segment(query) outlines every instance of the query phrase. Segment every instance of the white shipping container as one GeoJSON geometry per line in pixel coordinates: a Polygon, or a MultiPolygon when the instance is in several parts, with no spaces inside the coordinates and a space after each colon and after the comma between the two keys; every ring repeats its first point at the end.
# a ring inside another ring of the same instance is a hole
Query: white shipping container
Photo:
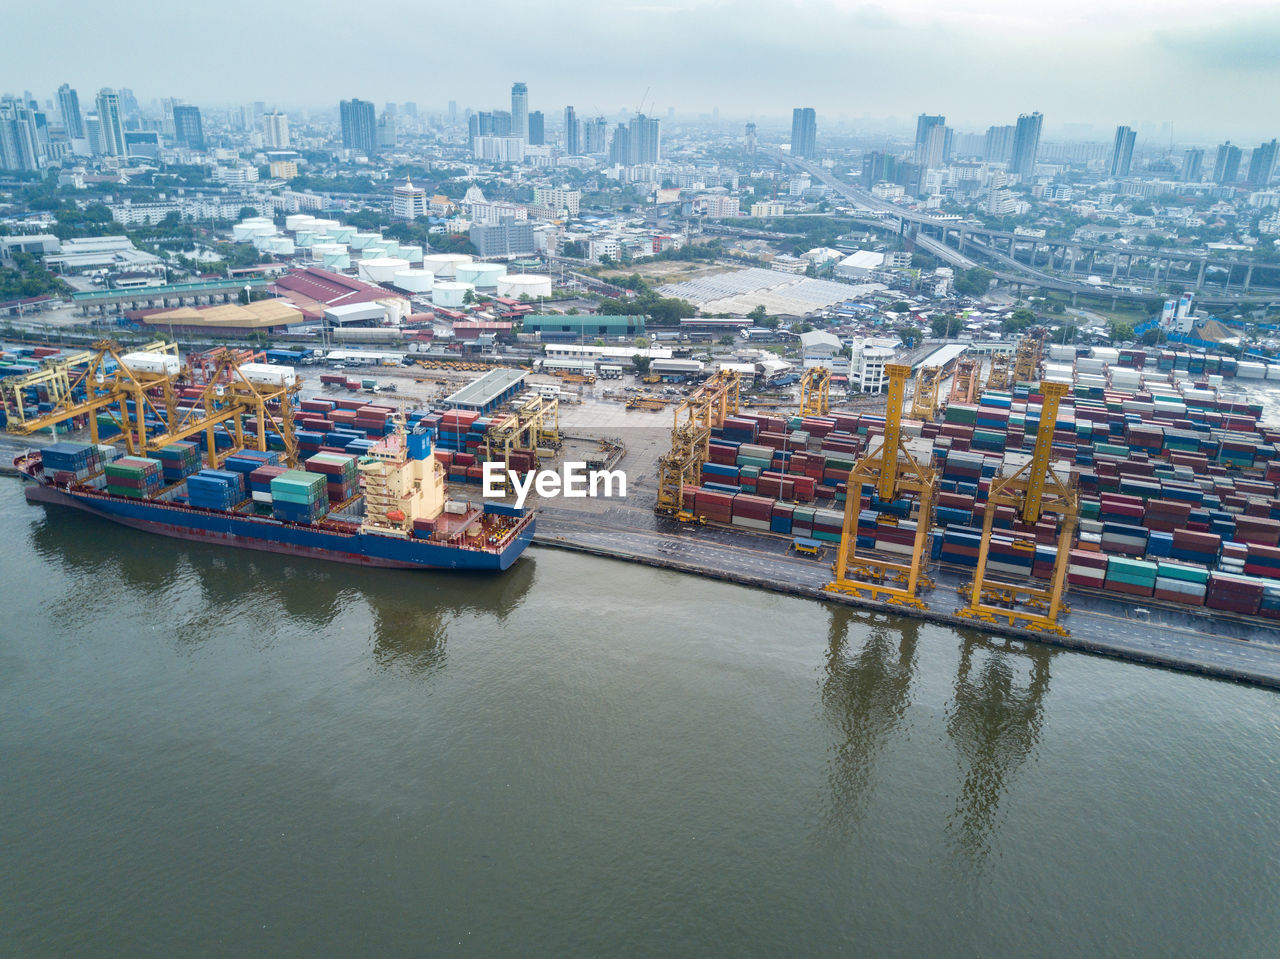
{"type": "Polygon", "coordinates": [[[254,384],[281,387],[291,384],[297,377],[295,368],[291,366],[253,363],[241,364],[239,368],[245,379],[254,384]]]}
{"type": "Polygon", "coordinates": [[[268,491],[253,491],[251,494],[253,500],[260,503],[271,504],[272,502],[272,494],[268,491]]]}
{"type": "Polygon", "coordinates": [[[180,369],[180,360],[174,355],[146,352],[132,352],[122,355],[121,360],[124,366],[136,373],[140,372],[155,374],[177,375],[180,369]]]}
{"type": "Polygon", "coordinates": [[[449,500],[444,504],[444,512],[454,515],[464,515],[467,511],[467,504],[463,502],[449,500]]]}

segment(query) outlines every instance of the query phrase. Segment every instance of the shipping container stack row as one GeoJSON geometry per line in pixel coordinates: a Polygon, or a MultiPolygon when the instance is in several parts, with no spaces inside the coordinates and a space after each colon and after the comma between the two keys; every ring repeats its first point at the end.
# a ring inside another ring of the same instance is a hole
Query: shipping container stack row
{"type": "Polygon", "coordinates": [[[319,521],[327,514],[329,505],[326,474],[297,470],[286,470],[270,479],[270,490],[272,505],[272,515],[278,520],[309,525],[319,521]]]}
{"type": "Polygon", "coordinates": [[[41,449],[43,467],[46,473],[53,475],[54,481],[60,485],[82,481],[102,470],[102,458],[97,447],[91,444],[60,442],[41,449]]]}
{"type": "Polygon", "coordinates": [[[106,489],[111,493],[138,499],[152,498],[158,494],[163,486],[163,479],[160,460],[134,456],[125,456],[105,465],[106,489]]]}

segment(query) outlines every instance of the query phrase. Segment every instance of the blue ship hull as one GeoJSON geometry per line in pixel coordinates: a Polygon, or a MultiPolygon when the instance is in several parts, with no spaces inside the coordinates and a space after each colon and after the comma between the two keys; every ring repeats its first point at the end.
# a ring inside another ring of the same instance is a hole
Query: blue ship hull
{"type": "Polygon", "coordinates": [[[139,500],[106,493],[59,489],[43,482],[28,483],[25,496],[29,502],[52,503],[76,508],[126,526],[171,537],[365,566],[407,569],[439,569],[481,571],[506,571],[531,543],[535,526],[534,516],[526,516],[500,545],[482,548],[436,543],[424,540],[285,523],[269,518],[219,512],[157,501],[139,500]]]}

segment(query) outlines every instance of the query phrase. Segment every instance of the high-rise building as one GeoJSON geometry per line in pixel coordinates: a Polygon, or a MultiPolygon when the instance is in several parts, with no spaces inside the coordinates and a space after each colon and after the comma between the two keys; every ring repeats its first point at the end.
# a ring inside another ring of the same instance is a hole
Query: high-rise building
{"type": "Polygon", "coordinates": [[[605,117],[601,116],[581,122],[581,151],[587,155],[602,155],[608,153],[608,125],[605,117]]]}
{"type": "Polygon", "coordinates": [[[343,147],[372,157],[377,151],[377,124],[373,102],[353,99],[340,101],[340,118],[343,147]]]}
{"type": "Polygon", "coordinates": [[[918,118],[914,151],[914,159],[926,169],[938,169],[945,165],[944,149],[945,145],[945,116],[921,114],[918,118]]]}
{"type": "Polygon", "coordinates": [[[630,165],[659,163],[661,154],[660,143],[660,120],[656,118],[649,118],[640,113],[629,122],[629,137],[630,165]]]}
{"type": "Polygon", "coordinates": [[[897,158],[882,151],[872,151],[863,155],[861,181],[863,187],[868,189],[878,183],[883,182],[895,182],[896,176],[897,158]]]}
{"type": "Polygon", "coordinates": [[[90,151],[93,155],[99,155],[103,153],[101,124],[97,113],[91,113],[84,116],[86,136],[90,151]]]}
{"type": "Polygon", "coordinates": [[[513,127],[513,119],[512,114],[508,111],[501,111],[492,111],[493,136],[514,136],[513,127]]]}
{"type": "Polygon", "coordinates": [[[1034,172],[1043,120],[1042,113],[1038,112],[1020,115],[1016,124],[1013,142],[1010,170],[1021,177],[1024,182],[1030,180],[1034,172]]]}
{"type": "Polygon", "coordinates": [[[986,132],[983,157],[985,161],[991,163],[1008,162],[1012,159],[1014,137],[1016,128],[1011,124],[1001,126],[990,126],[986,132]]]}
{"type": "Polygon", "coordinates": [[[545,125],[544,114],[540,111],[533,111],[528,114],[528,141],[530,145],[537,146],[545,145],[545,125]]]}
{"type": "Polygon", "coordinates": [[[448,122],[451,126],[458,122],[458,109],[456,101],[450,100],[448,103],[447,112],[448,122]]]}
{"type": "Polygon", "coordinates": [[[414,186],[407,177],[405,183],[394,187],[392,201],[392,212],[395,217],[407,220],[411,220],[428,215],[428,204],[426,192],[423,188],[414,186]]]}
{"type": "Polygon", "coordinates": [[[76,90],[65,83],[58,88],[57,94],[59,110],[68,139],[81,140],[85,138],[85,129],[76,90]]]}
{"type": "Polygon", "coordinates": [[[290,136],[288,118],[286,114],[277,111],[265,114],[263,118],[264,130],[264,146],[269,149],[284,149],[290,147],[290,136]]]}
{"type": "Polygon", "coordinates": [[[564,111],[565,133],[565,154],[572,155],[581,155],[579,128],[575,110],[573,106],[567,106],[564,111]]]}
{"type": "Polygon", "coordinates": [[[1234,184],[1238,179],[1242,153],[1241,149],[1228,141],[1219,146],[1216,157],[1213,179],[1215,183],[1222,185],[1234,184]]]}
{"type": "Polygon", "coordinates": [[[630,131],[626,124],[619,123],[614,131],[609,151],[609,160],[611,164],[629,165],[630,161],[630,131]]]}
{"type": "Polygon", "coordinates": [[[1114,139],[1109,165],[1109,176],[1114,179],[1119,179],[1127,177],[1131,170],[1133,152],[1136,139],[1136,132],[1127,126],[1122,125],[1117,127],[1114,139]]]}
{"type": "Polygon", "coordinates": [[[395,114],[383,111],[378,120],[376,131],[376,145],[378,149],[392,149],[396,146],[397,126],[395,114]]]}
{"type": "Polygon", "coordinates": [[[402,108],[404,114],[411,119],[417,120],[418,114],[418,107],[415,101],[407,101],[403,103],[402,108]]]}
{"type": "Polygon", "coordinates": [[[811,159],[817,156],[816,142],[816,113],[813,107],[793,109],[793,121],[791,139],[791,153],[792,157],[811,159]]]}
{"type": "Polygon", "coordinates": [[[124,156],[126,152],[120,98],[116,92],[109,88],[103,88],[99,93],[96,100],[100,129],[100,153],[110,156],[124,156]]]}
{"type": "Polygon", "coordinates": [[[0,169],[29,172],[42,169],[45,154],[39,139],[34,112],[30,108],[27,101],[10,97],[0,98],[0,169]]]}
{"type": "Polygon", "coordinates": [[[173,110],[174,136],[177,144],[193,150],[203,151],[206,147],[203,131],[201,114],[198,107],[186,105],[174,105],[173,110]]]}
{"type": "Polygon", "coordinates": [[[1204,149],[1189,149],[1184,154],[1181,176],[1182,182],[1199,182],[1202,176],[1203,169],[1204,149]]]}
{"type": "Polygon", "coordinates": [[[1256,190],[1263,190],[1268,186],[1276,165],[1277,153],[1277,141],[1274,137],[1270,142],[1261,144],[1251,151],[1247,179],[1247,183],[1256,190]]]}
{"type": "Polygon", "coordinates": [[[528,89],[525,82],[517,82],[512,84],[511,93],[511,112],[512,122],[511,135],[523,137],[528,139],[528,89]]]}
{"type": "Polygon", "coordinates": [[[746,123],[744,138],[744,151],[749,156],[755,156],[757,147],[757,128],[755,122],[746,123]]]}

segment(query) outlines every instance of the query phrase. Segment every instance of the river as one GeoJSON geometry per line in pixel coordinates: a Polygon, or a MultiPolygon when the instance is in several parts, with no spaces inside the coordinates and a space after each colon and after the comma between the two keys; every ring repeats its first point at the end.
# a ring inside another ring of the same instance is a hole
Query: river
{"type": "Polygon", "coordinates": [[[536,548],[499,579],[366,570],[161,539],[61,509],[27,506],[16,481],[0,480],[0,575],[7,613],[0,628],[0,955],[11,956],[997,956],[1274,956],[1280,937],[1280,698],[1273,692],[746,589],[657,570],[536,548]]]}

